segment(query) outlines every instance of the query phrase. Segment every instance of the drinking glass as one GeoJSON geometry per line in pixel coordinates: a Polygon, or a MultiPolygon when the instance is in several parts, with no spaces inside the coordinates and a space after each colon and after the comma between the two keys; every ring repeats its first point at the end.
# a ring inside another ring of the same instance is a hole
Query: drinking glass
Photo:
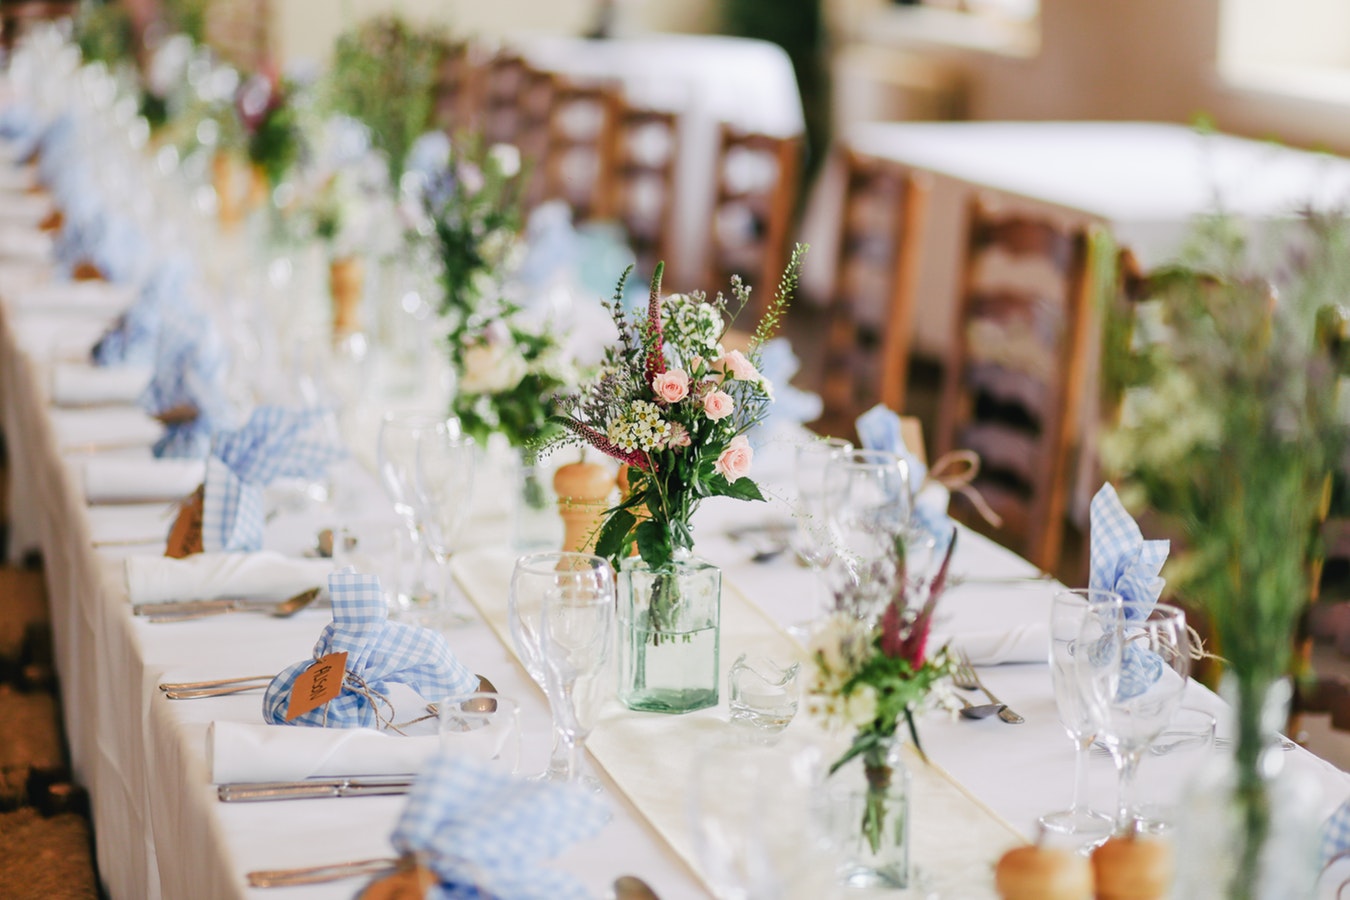
{"type": "Polygon", "coordinates": [[[566,780],[571,770],[571,749],[562,738],[561,706],[553,703],[552,688],[541,646],[545,605],[550,599],[570,594],[581,596],[609,596],[613,605],[615,593],[613,570],[603,558],[589,554],[560,551],[545,551],[520,557],[515,563],[508,595],[508,617],[513,643],[527,671],[549,698],[554,720],[554,743],[548,766],[539,778],[552,781],[566,780]]]}
{"type": "Polygon", "coordinates": [[[1120,595],[1110,591],[1076,589],[1059,592],[1053,597],[1050,618],[1050,640],[1049,659],[1052,683],[1060,721],[1075,746],[1075,760],[1072,799],[1068,808],[1041,816],[1039,822],[1046,831],[1079,839],[1083,844],[1094,843],[1109,836],[1112,828],[1112,816],[1085,807],[1081,803],[1087,753],[1097,736],[1096,725],[1078,684],[1079,671],[1074,665],[1078,638],[1092,606],[1099,605],[1109,608],[1121,604],[1120,595]]]}
{"type": "MultiPolygon", "coordinates": [[[[603,586],[587,582],[567,584],[560,590],[544,595],[540,622],[540,647],[558,741],[566,750],[566,768],[559,779],[569,784],[581,781],[579,766],[580,751],[596,720],[607,693],[607,664],[612,656],[616,610],[616,596],[612,581],[603,586]]],[[[599,784],[586,779],[591,788],[599,791],[599,784]]]]}
{"type": "Polygon", "coordinates": [[[1134,780],[1142,755],[1168,725],[1180,705],[1189,677],[1190,649],[1184,614],[1179,608],[1128,601],[1115,605],[1091,606],[1080,631],[1074,658],[1086,721],[1110,751],[1120,774],[1116,830],[1126,833],[1136,829],[1136,814],[1133,798],[1134,780]]]}
{"type": "Polygon", "coordinates": [[[422,434],[445,424],[445,417],[427,413],[388,412],[384,414],[377,440],[376,462],[380,481],[401,522],[399,556],[401,562],[411,555],[414,575],[411,582],[405,582],[400,566],[400,582],[395,588],[401,607],[408,608],[414,605],[416,597],[423,594],[423,586],[420,581],[424,548],[417,529],[416,482],[417,449],[422,434]]]}
{"type": "Polygon", "coordinates": [[[904,534],[910,525],[911,505],[907,463],[898,455],[884,451],[856,450],[838,454],[827,463],[824,476],[825,504],[834,554],[826,568],[827,578],[837,611],[845,611],[863,621],[874,621],[901,588],[899,562],[903,553],[904,534]]]}
{"type": "MultiPolygon", "coordinates": [[[[830,460],[841,454],[853,451],[852,443],[842,439],[825,437],[797,445],[795,452],[795,480],[797,491],[797,501],[795,511],[796,527],[792,542],[793,549],[801,560],[811,569],[818,589],[826,589],[822,579],[825,566],[830,562],[833,555],[833,547],[824,500],[824,480],[826,467],[830,460]]],[[[792,625],[789,630],[796,636],[807,637],[815,630],[816,619],[792,625]]],[[[821,609],[829,610],[829,602],[822,604],[821,609]]]]}
{"type": "Polygon", "coordinates": [[[415,477],[416,518],[420,525],[420,534],[438,567],[439,588],[433,616],[438,623],[449,626],[471,621],[472,617],[452,609],[450,562],[458,536],[471,508],[476,462],[476,446],[472,438],[461,433],[456,419],[425,430],[418,443],[415,477]]]}
{"type": "Polygon", "coordinates": [[[521,745],[519,704],[512,698],[490,692],[474,692],[444,698],[438,703],[439,734],[442,751],[467,757],[512,774],[518,768],[521,745]]]}

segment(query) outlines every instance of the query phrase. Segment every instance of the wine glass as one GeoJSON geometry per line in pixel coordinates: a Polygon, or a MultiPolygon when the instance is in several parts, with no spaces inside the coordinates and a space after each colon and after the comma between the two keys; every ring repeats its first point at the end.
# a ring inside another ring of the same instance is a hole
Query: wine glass
{"type": "Polygon", "coordinates": [[[1092,606],[1114,607],[1121,603],[1120,595],[1110,591],[1076,589],[1058,592],[1053,598],[1051,608],[1049,662],[1059,720],[1076,747],[1072,799],[1068,808],[1040,816],[1039,823],[1047,832],[1079,838],[1085,843],[1094,843],[1109,836],[1112,828],[1112,817],[1081,805],[1087,753],[1096,738],[1096,723],[1080,692],[1075,659],[1079,635],[1092,606]]]}
{"type": "Polygon", "coordinates": [[[438,705],[438,731],[442,751],[470,758],[511,774],[515,774],[519,761],[521,745],[519,704],[512,698],[489,692],[474,692],[443,698],[438,705]]]}
{"type": "Polygon", "coordinates": [[[825,569],[836,608],[864,621],[875,621],[900,588],[899,578],[905,532],[909,528],[912,508],[907,463],[898,455],[884,451],[856,450],[838,454],[826,464],[824,479],[825,504],[834,554],[825,569]]]}
{"type": "Polygon", "coordinates": [[[1189,639],[1183,611],[1175,607],[1127,601],[1118,604],[1090,606],[1077,640],[1074,660],[1086,721],[1111,753],[1120,774],[1116,831],[1131,832],[1137,827],[1132,787],[1142,754],[1167,726],[1179,706],[1188,681],[1190,665],[1189,639]]]}
{"type": "Polygon", "coordinates": [[[513,643],[527,671],[549,698],[553,714],[555,739],[548,766],[539,778],[552,781],[567,780],[571,771],[571,749],[562,736],[561,707],[553,702],[552,690],[542,649],[542,634],[545,605],[549,599],[567,594],[609,596],[613,605],[615,591],[613,570],[603,558],[589,554],[560,551],[545,551],[520,557],[514,565],[508,597],[508,618],[513,643]]]}
{"type": "MultiPolygon", "coordinates": [[[[824,476],[828,462],[840,454],[852,451],[853,445],[844,439],[826,437],[816,439],[797,445],[795,452],[795,479],[797,490],[796,527],[792,542],[795,553],[812,570],[815,582],[819,587],[825,587],[821,581],[824,569],[833,556],[833,548],[824,501],[824,476]]],[[[789,630],[797,636],[809,636],[814,630],[815,621],[811,620],[792,626],[789,630]]]]}
{"type": "Polygon", "coordinates": [[[425,593],[420,580],[424,548],[418,532],[415,503],[417,454],[418,444],[423,433],[445,424],[445,417],[427,413],[388,412],[384,414],[378,436],[376,459],[380,481],[400,520],[398,557],[400,561],[400,577],[395,593],[402,608],[414,606],[415,598],[425,593]],[[410,554],[413,561],[414,578],[411,584],[404,582],[402,563],[410,554]]]}
{"type": "Polygon", "coordinates": [[[451,608],[451,577],[449,564],[457,538],[471,507],[476,461],[476,445],[472,438],[460,433],[458,420],[452,419],[424,431],[418,443],[415,475],[416,519],[420,525],[420,534],[438,567],[439,589],[435,605],[436,619],[444,625],[462,624],[473,619],[451,608]]]}
{"type": "MultiPolygon", "coordinates": [[[[566,751],[566,767],[560,779],[568,784],[582,781],[579,770],[579,753],[596,720],[607,693],[605,676],[613,649],[616,606],[615,592],[612,580],[603,586],[590,582],[571,583],[545,595],[540,623],[540,652],[544,665],[550,703],[554,710],[556,737],[566,751]]],[[[599,790],[598,783],[585,779],[593,790],[599,790]]]]}

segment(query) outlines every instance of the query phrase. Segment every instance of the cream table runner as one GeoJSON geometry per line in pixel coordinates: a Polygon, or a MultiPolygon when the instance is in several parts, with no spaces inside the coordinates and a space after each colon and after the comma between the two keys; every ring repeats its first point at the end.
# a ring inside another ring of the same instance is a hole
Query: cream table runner
{"type": "MultiPolygon", "coordinates": [[[[700,878],[704,878],[686,820],[684,781],[707,737],[728,719],[725,691],[718,707],[680,716],[632,712],[614,700],[602,713],[586,748],[647,821],[700,878]]],[[[947,774],[911,753],[908,761],[912,786],[912,857],[928,886],[943,896],[978,900],[994,897],[992,869],[1002,852],[1024,840],[1015,830],[972,797],[947,774]]],[[[458,554],[452,563],[454,576],[476,608],[506,647],[515,652],[509,628],[507,599],[514,555],[502,549],[481,549],[458,554]]],[[[725,663],[745,652],[782,660],[801,657],[801,647],[723,578],[721,614],[721,656],[725,663]]],[[[801,715],[790,729],[797,739],[820,744],[833,759],[840,747],[839,739],[817,729],[801,715]]]]}

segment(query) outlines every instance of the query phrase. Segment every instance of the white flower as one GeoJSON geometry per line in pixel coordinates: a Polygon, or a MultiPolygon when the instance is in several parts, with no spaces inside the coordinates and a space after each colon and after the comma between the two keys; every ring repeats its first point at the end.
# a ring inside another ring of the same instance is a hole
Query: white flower
{"type": "Polygon", "coordinates": [[[671,436],[671,425],[663,417],[660,408],[653,403],[639,400],[632,403],[626,411],[609,422],[606,431],[607,437],[627,453],[636,450],[649,451],[664,446],[671,436]]]}
{"type": "Polygon", "coordinates": [[[489,151],[489,157],[495,164],[499,172],[505,177],[510,178],[516,176],[521,170],[521,155],[519,150],[515,145],[507,143],[493,144],[489,151]]]}
{"type": "Polygon", "coordinates": [[[463,372],[459,389],[465,394],[493,394],[510,390],[517,386],[528,372],[528,364],[516,347],[508,342],[476,344],[466,349],[463,355],[463,372]]]}
{"type": "Polygon", "coordinates": [[[843,714],[848,723],[857,728],[865,727],[877,717],[877,692],[871,685],[863,684],[855,687],[853,691],[844,697],[844,707],[843,714]]]}

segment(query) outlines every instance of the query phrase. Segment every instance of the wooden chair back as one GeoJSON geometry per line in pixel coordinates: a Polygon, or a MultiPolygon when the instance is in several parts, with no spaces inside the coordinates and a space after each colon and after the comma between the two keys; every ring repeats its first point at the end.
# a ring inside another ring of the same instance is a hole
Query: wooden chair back
{"type": "Polygon", "coordinates": [[[786,261],[788,237],[797,197],[802,143],[799,137],[786,137],[743,131],[723,122],[721,126],[715,173],[715,193],[709,236],[708,270],[704,285],[709,291],[724,290],[732,274],[738,274],[754,287],[751,297],[750,321],[758,321],[770,301],[786,261]]]}
{"type": "Polygon", "coordinates": [[[845,177],[834,281],[831,295],[822,399],[829,420],[850,426],[859,413],[880,401],[898,412],[904,409],[916,279],[929,189],[925,178],[890,160],[869,156],[846,148],[842,155],[845,177]]]}
{"type": "MultiPolygon", "coordinates": [[[[976,200],[970,212],[966,258],[952,344],[946,366],[937,445],[938,455],[957,448],[973,450],[981,456],[981,471],[973,485],[1004,522],[992,535],[1044,570],[1053,571],[1060,554],[1085,373],[1085,353],[1092,287],[1086,230],[1023,215],[999,216],[976,200]]],[[[953,497],[952,513],[980,530],[990,530],[961,496],[953,497]]]]}
{"type": "Polygon", "coordinates": [[[528,212],[546,199],[546,182],[544,164],[548,156],[551,131],[550,123],[555,100],[556,80],[554,74],[527,65],[523,77],[516,145],[520,152],[526,180],[522,194],[524,207],[528,212]]]}
{"type": "Polygon", "coordinates": [[[621,98],[615,106],[615,121],[612,133],[614,144],[608,155],[612,168],[604,208],[624,227],[628,241],[636,257],[639,277],[649,277],[658,261],[670,259],[675,207],[675,169],[678,156],[678,114],[672,111],[638,107],[621,98]]]}
{"type": "Polygon", "coordinates": [[[547,153],[543,163],[544,199],[564,199],[572,207],[576,221],[613,217],[611,205],[614,193],[610,183],[615,169],[612,157],[616,143],[615,136],[620,100],[618,89],[609,83],[578,82],[560,75],[556,77],[549,119],[547,153]]]}
{"type": "Polygon", "coordinates": [[[499,51],[484,66],[478,91],[477,125],[485,144],[505,143],[516,144],[523,117],[520,99],[528,77],[529,66],[521,56],[509,51],[499,51]]]}

